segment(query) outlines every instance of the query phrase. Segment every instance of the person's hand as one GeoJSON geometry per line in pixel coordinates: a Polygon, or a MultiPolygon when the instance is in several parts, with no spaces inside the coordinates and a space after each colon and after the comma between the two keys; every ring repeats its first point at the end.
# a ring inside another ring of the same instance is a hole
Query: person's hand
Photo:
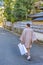
{"type": "Polygon", "coordinates": [[[21,43],[22,44],[24,44],[22,40],[21,43]]]}

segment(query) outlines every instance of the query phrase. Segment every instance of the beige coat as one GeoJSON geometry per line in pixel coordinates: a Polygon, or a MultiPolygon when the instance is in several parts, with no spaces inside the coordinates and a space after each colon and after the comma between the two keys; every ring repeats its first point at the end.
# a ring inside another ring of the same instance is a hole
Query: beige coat
{"type": "Polygon", "coordinates": [[[24,43],[26,48],[30,48],[30,45],[32,45],[32,41],[33,31],[31,28],[25,28],[20,38],[20,40],[24,43]]]}

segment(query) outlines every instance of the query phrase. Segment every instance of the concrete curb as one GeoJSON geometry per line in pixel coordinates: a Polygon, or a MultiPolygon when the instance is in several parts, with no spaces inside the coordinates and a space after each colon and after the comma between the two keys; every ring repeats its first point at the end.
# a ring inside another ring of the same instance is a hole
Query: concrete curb
{"type": "Polygon", "coordinates": [[[43,41],[43,33],[41,33],[35,32],[36,36],[38,40],[43,41]]]}
{"type": "Polygon", "coordinates": [[[7,30],[9,29],[3,28],[7,31],[20,37],[20,34],[16,33],[13,31],[7,30]]]}

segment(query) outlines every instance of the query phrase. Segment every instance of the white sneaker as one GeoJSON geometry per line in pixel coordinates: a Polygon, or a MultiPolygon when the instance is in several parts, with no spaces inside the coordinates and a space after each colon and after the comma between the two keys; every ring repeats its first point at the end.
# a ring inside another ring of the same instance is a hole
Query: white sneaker
{"type": "Polygon", "coordinates": [[[32,58],[29,56],[28,55],[27,60],[30,60],[32,58]]]}

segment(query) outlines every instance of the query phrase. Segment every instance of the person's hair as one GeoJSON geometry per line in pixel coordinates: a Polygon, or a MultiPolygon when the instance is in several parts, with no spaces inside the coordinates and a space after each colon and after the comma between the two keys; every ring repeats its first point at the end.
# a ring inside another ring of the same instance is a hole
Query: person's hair
{"type": "Polygon", "coordinates": [[[29,23],[25,24],[29,27],[30,27],[30,24],[29,23]]]}

